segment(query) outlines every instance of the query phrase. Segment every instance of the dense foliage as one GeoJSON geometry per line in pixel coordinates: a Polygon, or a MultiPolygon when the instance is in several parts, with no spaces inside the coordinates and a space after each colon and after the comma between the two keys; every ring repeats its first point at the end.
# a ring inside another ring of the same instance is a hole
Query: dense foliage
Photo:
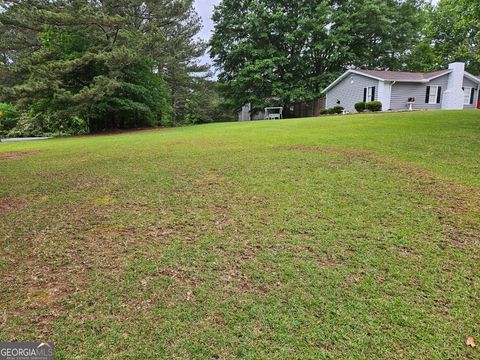
{"type": "Polygon", "coordinates": [[[412,49],[410,56],[407,60],[408,68],[417,71],[431,71],[446,67],[451,62],[458,58],[465,62],[468,71],[476,75],[480,74],[480,2],[468,0],[439,0],[436,6],[424,6],[423,17],[422,38],[412,49]]]}
{"type": "Polygon", "coordinates": [[[18,113],[15,107],[10,104],[0,103],[0,136],[3,136],[16,126],[18,117],[18,113]]]}
{"type": "Polygon", "coordinates": [[[480,75],[480,1],[464,0],[440,0],[438,6],[433,11],[429,19],[427,30],[427,37],[433,57],[434,63],[438,67],[444,67],[451,61],[458,57],[465,61],[467,66],[467,70],[476,75],[480,75]]]}
{"type": "Polygon", "coordinates": [[[211,121],[211,116],[204,114],[202,101],[208,101],[214,97],[202,97],[203,89],[198,85],[206,75],[207,67],[198,65],[197,59],[205,52],[205,44],[195,38],[202,25],[192,6],[192,0],[165,0],[147,1],[131,0],[113,1],[57,0],[51,1],[36,0],[32,1],[0,1],[0,100],[14,104],[22,114],[20,133],[24,132],[63,132],[67,130],[90,131],[158,125],[175,125],[199,118],[211,121]],[[197,103],[192,104],[192,97],[197,103]]]}

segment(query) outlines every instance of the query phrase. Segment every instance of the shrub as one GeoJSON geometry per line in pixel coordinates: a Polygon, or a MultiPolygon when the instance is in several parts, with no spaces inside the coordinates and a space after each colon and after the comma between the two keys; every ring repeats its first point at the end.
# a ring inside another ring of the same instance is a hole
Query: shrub
{"type": "Polygon", "coordinates": [[[330,108],[331,114],[340,114],[344,111],[344,107],[340,106],[336,106],[331,109],[330,108]]]}
{"type": "Polygon", "coordinates": [[[0,103],[0,130],[3,134],[9,131],[15,127],[17,123],[18,119],[18,114],[14,105],[4,103],[0,103]]]}
{"type": "Polygon", "coordinates": [[[25,137],[48,136],[63,136],[80,135],[88,133],[88,125],[84,120],[78,117],[70,117],[60,118],[54,115],[35,114],[31,112],[27,112],[21,114],[15,127],[8,132],[8,137],[25,137]]]}
{"type": "Polygon", "coordinates": [[[23,137],[38,136],[42,135],[41,131],[31,119],[25,113],[20,116],[16,126],[8,132],[7,137],[15,138],[19,137],[23,137]]]}
{"type": "Polygon", "coordinates": [[[373,112],[377,112],[382,110],[382,103],[379,101],[373,101],[371,102],[367,102],[365,105],[366,109],[373,112]]]}
{"type": "Polygon", "coordinates": [[[320,113],[323,115],[324,114],[341,114],[344,110],[345,109],[341,106],[334,106],[336,107],[326,109],[322,109],[320,113]]]}
{"type": "Polygon", "coordinates": [[[31,137],[40,136],[44,135],[43,126],[42,122],[36,117],[29,116],[27,113],[22,113],[18,120],[16,126],[8,132],[8,137],[31,137]]]}
{"type": "Polygon", "coordinates": [[[366,103],[364,102],[359,102],[354,105],[354,106],[357,112],[361,112],[360,113],[365,111],[366,107],[366,103]]]}

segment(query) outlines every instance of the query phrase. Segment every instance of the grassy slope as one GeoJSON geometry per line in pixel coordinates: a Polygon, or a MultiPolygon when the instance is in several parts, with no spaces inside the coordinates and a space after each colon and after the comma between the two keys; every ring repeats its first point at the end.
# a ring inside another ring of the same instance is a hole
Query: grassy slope
{"type": "Polygon", "coordinates": [[[0,339],[53,339],[61,358],[172,358],[368,358],[478,358],[479,350],[465,347],[465,336],[474,336],[480,343],[480,285],[478,279],[480,240],[480,115],[479,111],[406,113],[212,125],[110,136],[75,138],[32,143],[0,144],[0,264],[1,286],[0,339]]]}

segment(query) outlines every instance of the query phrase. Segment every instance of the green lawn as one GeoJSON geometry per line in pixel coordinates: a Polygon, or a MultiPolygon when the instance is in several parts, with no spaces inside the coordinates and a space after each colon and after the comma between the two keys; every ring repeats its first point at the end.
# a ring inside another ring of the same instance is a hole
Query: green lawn
{"type": "Polygon", "coordinates": [[[480,342],[480,111],[381,114],[222,124],[24,143],[0,144],[0,340],[51,340],[57,345],[58,358],[156,359],[160,358],[391,359],[479,359],[480,351],[465,345],[467,335],[480,342]]]}

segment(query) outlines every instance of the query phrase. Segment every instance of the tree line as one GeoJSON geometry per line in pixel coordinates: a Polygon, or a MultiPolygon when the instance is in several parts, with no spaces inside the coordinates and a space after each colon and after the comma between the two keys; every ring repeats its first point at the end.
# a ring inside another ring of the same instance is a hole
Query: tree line
{"type": "Polygon", "coordinates": [[[15,129],[9,129],[12,134],[24,135],[51,132],[75,133],[159,125],[174,126],[187,123],[208,122],[223,115],[219,96],[214,82],[209,79],[208,66],[200,65],[198,59],[206,52],[207,44],[196,38],[201,26],[201,21],[193,9],[192,0],[19,0],[0,2],[0,102],[14,104],[19,116],[15,129]]]}
{"type": "Polygon", "coordinates": [[[385,70],[430,71],[444,68],[459,56],[467,63],[467,71],[480,75],[480,2],[468,0],[439,0],[436,5],[423,0],[225,0],[215,9],[214,18],[216,26],[211,44],[211,54],[216,65],[220,70],[219,78],[223,94],[236,108],[251,102],[261,108],[267,105],[287,105],[311,101],[321,96],[321,90],[348,68],[364,68],[385,70]]]}

